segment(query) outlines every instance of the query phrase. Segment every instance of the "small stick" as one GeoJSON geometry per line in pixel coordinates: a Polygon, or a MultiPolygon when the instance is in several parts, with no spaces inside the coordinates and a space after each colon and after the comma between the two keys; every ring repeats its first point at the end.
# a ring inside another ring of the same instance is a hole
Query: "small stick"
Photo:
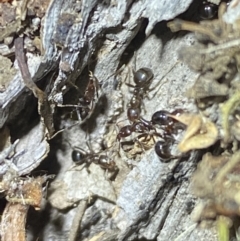
{"type": "Polygon", "coordinates": [[[29,205],[25,205],[20,203],[12,203],[8,202],[4,210],[3,214],[1,218],[1,231],[0,229],[1,237],[1,241],[26,241],[26,230],[25,228],[27,215],[29,207],[29,205]]]}
{"type": "Polygon", "coordinates": [[[82,219],[85,211],[87,207],[88,201],[86,200],[81,200],[77,208],[76,213],[72,222],[72,223],[69,235],[68,241],[75,241],[79,232],[81,224],[82,219]]]}
{"type": "Polygon", "coordinates": [[[23,38],[21,37],[17,37],[14,42],[15,48],[15,53],[18,64],[22,77],[23,81],[27,87],[31,90],[36,98],[38,98],[38,112],[46,127],[48,131],[49,135],[50,138],[54,132],[53,123],[53,116],[52,116],[50,104],[49,104],[47,95],[40,89],[37,86],[32,79],[29,70],[26,60],[24,52],[24,45],[23,38]]]}
{"type": "Polygon", "coordinates": [[[34,92],[35,97],[39,98],[39,95],[43,95],[43,93],[37,86],[33,81],[27,65],[25,56],[24,51],[23,38],[19,37],[17,38],[16,38],[14,42],[15,48],[15,53],[18,64],[22,77],[23,81],[28,88],[34,92]]]}

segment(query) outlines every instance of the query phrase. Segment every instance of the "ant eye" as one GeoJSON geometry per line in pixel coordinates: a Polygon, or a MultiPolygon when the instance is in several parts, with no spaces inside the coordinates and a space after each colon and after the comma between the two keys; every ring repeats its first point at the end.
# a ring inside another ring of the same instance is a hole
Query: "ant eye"
{"type": "Polygon", "coordinates": [[[138,70],[134,73],[134,80],[135,84],[139,86],[140,87],[142,87],[150,84],[150,80],[154,79],[153,78],[153,74],[151,70],[152,69],[146,68],[142,68],[138,70]]]}
{"type": "Polygon", "coordinates": [[[208,20],[206,19],[211,19],[215,17],[217,13],[217,9],[218,9],[216,5],[211,3],[205,2],[203,2],[199,8],[199,10],[198,10],[200,18],[204,19],[208,20]]]}
{"type": "Polygon", "coordinates": [[[80,164],[80,165],[84,163],[84,154],[79,151],[75,150],[73,150],[72,153],[72,161],[75,163],[80,164]]]}

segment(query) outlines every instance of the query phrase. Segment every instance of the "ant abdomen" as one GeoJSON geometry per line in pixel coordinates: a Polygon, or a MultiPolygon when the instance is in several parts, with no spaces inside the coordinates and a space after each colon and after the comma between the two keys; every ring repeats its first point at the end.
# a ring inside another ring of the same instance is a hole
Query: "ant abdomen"
{"type": "Polygon", "coordinates": [[[166,162],[173,158],[173,157],[170,151],[170,146],[172,142],[171,141],[167,141],[165,140],[163,141],[157,141],[157,143],[155,145],[155,153],[157,154],[161,161],[166,162]]]}
{"type": "Polygon", "coordinates": [[[107,169],[110,171],[112,170],[112,171],[116,169],[116,163],[112,160],[110,160],[108,156],[104,155],[100,155],[98,161],[98,163],[102,168],[107,169]]]}
{"type": "Polygon", "coordinates": [[[87,167],[92,163],[99,165],[101,168],[106,169],[112,172],[114,172],[118,170],[118,169],[115,162],[112,160],[106,155],[95,153],[85,152],[84,150],[80,149],[74,149],[72,152],[72,160],[75,164],[79,165],[86,164],[87,167]]]}
{"type": "Polygon", "coordinates": [[[129,121],[134,122],[140,118],[140,114],[141,112],[140,108],[130,108],[132,107],[128,108],[127,112],[127,116],[129,120],[129,121]]]}
{"type": "Polygon", "coordinates": [[[207,20],[212,19],[217,15],[218,8],[215,4],[204,1],[203,1],[200,6],[198,10],[199,15],[201,19],[207,20]]]}

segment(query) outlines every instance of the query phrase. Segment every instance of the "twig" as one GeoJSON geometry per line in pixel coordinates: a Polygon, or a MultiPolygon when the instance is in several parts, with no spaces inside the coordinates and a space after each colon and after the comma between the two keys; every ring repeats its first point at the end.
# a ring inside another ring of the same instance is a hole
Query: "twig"
{"type": "Polygon", "coordinates": [[[50,138],[54,132],[53,123],[53,119],[50,105],[49,104],[47,96],[43,91],[39,89],[35,83],[33,81],[30,74],[28,66],[26,62],[24,51],[24,47],[23,38],[19,37],[17,38],[16,38],[14,42],[15,48],[15,53],[18,64],[22,77],[23,81],[28,88],[32,91],[36,98],[38,98],[38,112],[42,119],[48,131],[49,135],[50,138]]]}
{"type": "Polygon", "coordinates": [[[25,205],[20,203],[7,203],[2,216],[1,219],[1,241],[26,241],[26,230],[25,228],[27,215],[29,207],[29,205],[25,205]]]}
{"type": "Polygon", "coordinates": [[[69,235],[68,241],[75,241],[79,232],[81,224],[81,221],[85,211],[87,207],[88,201],[86,200],[81,200],[77,208],[76,213],[72,222],[72,224],[69,235]]]}

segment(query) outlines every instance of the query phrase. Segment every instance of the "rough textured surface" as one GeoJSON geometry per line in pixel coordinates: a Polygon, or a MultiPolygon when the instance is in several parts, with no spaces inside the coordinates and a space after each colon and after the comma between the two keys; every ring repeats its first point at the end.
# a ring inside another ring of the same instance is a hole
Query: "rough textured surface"
{"type": "MultiPolygon", "coordinates": [[[[36,222],[42,224],[34,226],[29,216],[29,240],[68,240],[72,222],[79,202],[88,199],[90,203],[83,217],[79,240],[136,240],[142,238],[149,240],[205,240],[206,234],[209,240],[217,240],[213,230],[199,230],[191,220],[188,204],[194,202],[189,190],[189,178],[195,167],[198,154],[194,153],[191,157],[173,160],[169,163],[162,163],[156,155],[153,149],[138,155],[136,159],[130,158],[123,151],[118,155],[119,145],[116,141],[117,128],[129,124],[126,114],[127,104],[131,97],[131,89],[125,82],[133,83],[132,70],[147,67],[153,70],[154,76],[152,85],[153,89],[144,100],[144,110],[142,110],[144,118],[149,119],[155,111],[163,109],[172,111],[180,107],[187,111],[196,112],[194,102],[185,97],[185,93],[194,82],[198,75],[178,60],[177,50],[184,45],[191,45],[194,41],[192,34],[172,34],[164,22],[173,18],[187,10],[192,1],[146,1],[100,1],[93,0],[73,1],[53,0],[49,5],[44,19],[41,24],[41,34],[43,50],[41,57],[28,53],[28,65],[34,81],[46,87],[46,92],[55,111],[55,119],[60,128],[71,125],[75,121],[64,117],[73,110],[67,107],[56,107],[63,104],[74,104],[75,90],[72,86],[76,84],[81,92],[88,78],[88,70],[92,71],[102,84],[102,96],[92,117],[82,126],[78,125],[64,132],[52,140],[49,157],[43,162],[41,168],[57,175],[49,188],[48,203],[36,222]],[[119,172],[114,182],[109,181],[108,174],[93,162],[88,169],[82,166],[74,167],[71,158],[73,147],[88,149],[87,140],[96,153],[102,151],[102,141],[108,148],[103,151],[113,158],[119,168],[119,172]]],[[[14,130],[14,123],[19,128],[31,123],[32,112],[28,108],[34,101],[22,81],[18,73],[0,94],[0,125],[8,124],[14,130]],[[23,114],[23,110],[27,111],[26,120],[23,114]],[[22,122],[17,121],[19,117],[23,118],[22,122]]],[[[20,175],[27,174],[40,164],[49,147],[43,132],[39,131],[40,123],[34,127],[24,128],[25,132],[15,136],[14,139],[21,139],[17,151],[26,151],[16,162],[20,175]]],[[[1,167],[0,172],[4,173],[6,166],[1,167]]]]}

